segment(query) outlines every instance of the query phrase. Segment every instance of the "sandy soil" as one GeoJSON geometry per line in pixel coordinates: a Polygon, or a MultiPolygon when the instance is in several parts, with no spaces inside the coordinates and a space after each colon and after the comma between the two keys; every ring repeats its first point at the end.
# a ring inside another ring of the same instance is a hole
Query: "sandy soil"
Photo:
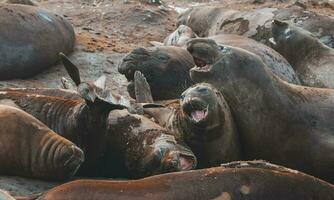
{"type": "MultiPolygon", "coordinates": [[[[142,46],[149,46],[149,41],[161,41],[176,28],[175,23],[178,15],[177,11],[181,11],[190,6],[201,4],[223,4],[228,8],[247,10],[262,7],[284,7],[292,4],[296,0],[266,0],[265,3],[253,3],[256,2],[262,2],[265,0],[239,0],[203,1],[199,0],[195,1],[187,0],[164,0],[164,3],[170,7],[147,3],[148,0],[40,0],[36,2],[39,7],[47,9],[64,16],[73,24],[76,32],[76,46],[74,51],[70,58],[79,66],[81,74],[83,80],[92,80],[96,79],[104,73],[107,77],[107,84],[109,88],[123,95],[127,95],[126,88],[126,79],[117,72],[117,64],[123,56],[134,48],[142,46]]],[[[0,81],[0,87],[60,87],[60,78],[67,75],[62,65],[57,65],[42,73],[30,79],[22,80],[0,81]]],[[[0,189],[8,190],[11,194],[20,195],[29,194],[43,191],[57,184],[58,183],[47,183],[35,180],[31,181],[23,178],[4,177],[0,177],[0,189]]],[[[300,0],[301,4],[312,10],[322,14],[334,16],[334,3],[321,1],[305,0],[300,0]]]]}

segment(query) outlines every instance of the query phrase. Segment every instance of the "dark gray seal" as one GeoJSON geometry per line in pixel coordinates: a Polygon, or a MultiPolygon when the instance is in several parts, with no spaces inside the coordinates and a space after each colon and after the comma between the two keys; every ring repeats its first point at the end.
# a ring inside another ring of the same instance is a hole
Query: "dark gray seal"
{"type": "Polygon", "coordinates": [[[265,63],[272,71],[276,75],[280,78],[290,83],[296,84],[300,85],[300,82],[292,67],[290,65],[280,54],[270,48],[251,39],[250,39],[235,35],[217,35],[211,39],[205,38],[201,38],[193,39],[188,42],[187,48],[194,58],[194,61],[198,67],[208,67],[207,63],[208,64],[212,64],[216,58],[221,52],[225,46],[238,47],[251,52],[260,57],[261,61],[265,63]]]}
{"type": "MultiPolygon", "coordinates": [[[[281,55],[277,52],[271,48],[261,43],[249,38],[243,36],[239,36],[234,34],[222,34],[211,36],[207,38],[198,38],[195,34],[190,27],[184,25],[180,25],[174,32],[167,36],[163,43],[153,42],[152,45],[158,45],[175,46],[186,47],[187,42],[195,38],[200,39],[198,40],[198,45],[203,45],[207,42],[217,43],[217,45],[227,45],[241,48],[249,51],[261,57],[262,61],[270,68],[272,69],[274,73],[282,79],[288,82],[300,85],[300,81],[289,62],[281,55]],[[201,44],[199,41],[202,41],[201,44]]],[[[214,53],[212,52],[207,52],[204,50],[199,53],[203,54],[214,53]]],[[[195,64],[200,65],[200,62],[195,64]]],[[[199,60],[195,60],[195,62],[199,60]]]]}
{"type": "Polygon", "coordinates": [[[24,5],[12,4],[0,4],[0,27],[2,27],[0,31],[0,80],[3,80],[17,78],[25,78],[30,77],[52,66],[60,60],[58,54],[59,52],[63,52],[67,54],[71,52],[73,48],[75,39],[74,31],[69,22],[62,17],[58,15],[37,7],[24,5]]]}
{"type": "Polygon", "coordinates": [[[272,26],[273,37],[272,44],[273,48],[285,57],[290,63],[293,67],[301,81],[303,85],[314,87],[329,88],[334,88],[334,49],[330,48],[326,46],[310,32],[289,24],[288,23],[275,20],[272,26]]]}
{"type": "MultiPolygon", "coordinates": [[[[165,127],[184,141],[193,151],[197,158],[199,168],[218,166],[222,163],[234,161],[240,159],[240,145],[237,130],[230,110],[222,94],[210,84],[203,83],[197,84],[189,88],[180,95],[179,104],[173,107],[144,108],[144,112],[151,118],[162,126],[165,127]]],[[[145,86],[145,79],[141,73],[136,71],[135,78],[136,88],[140,83],[145,86]]],[[[144,95],[145,88],[141,85],[139,93],[136,97],[137,99],[145,99],[140,97],[140,96],[144,95]]]]}
{"type": "Polygon", "coordinates": [[[118,71],[126,77],[129,82],[128,91],[131,97],[135,98],[134,84],[133,81],[135,71],[140,71],[146,77],[151,89],[154,100],[176,99],[183,91],[193,84],[190,79],[189,71],[194,65],[192,57],[185,49],[178,47],[150,47],[148,48],[137,48],[135,49],[123,58],[118,67],[118,71]]]}
{"type": "MultiPolygon", "coordinates": [[[[242,155],[247,159],[263,159],[305,172],[333,183],[334,181],[334,154],[330,153],[334,151],[334,125],[332,116],[334,115],[334,91],[330,89],[323,89],[299,86],[285,82],[274,75],[258,56],[242,49],[231,47],[224,47],[224,49],[210,59],[210,63],[206,63],[205,67],[196,67],[190,70],[191,78],[196,82],[206,82],[210,83],[219,89],[223,94],[231,110],[237,125],[241,144],[243,148],[242,155]]],[[[190,43],[190,48],[195,49],[195,47],[190,43]]]]}

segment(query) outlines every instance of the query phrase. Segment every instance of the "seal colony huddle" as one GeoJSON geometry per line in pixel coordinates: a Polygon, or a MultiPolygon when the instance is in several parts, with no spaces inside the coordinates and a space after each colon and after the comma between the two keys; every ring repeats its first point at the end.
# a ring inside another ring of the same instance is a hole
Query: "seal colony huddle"
{"type": "MultiPolygon", "coordinates": [[[[334,199],[334,129],[332,118],[334,113],[331,68],[334,64],[331,47],[333,40],[331,31],[334,23],[332,18],[303,10],[297,6],[282,8],[264,8],[245,11],[230,10],[219,6],[206,6],[194,7],[179,16],[180,26],[161,43],[152,40],[153,47],[139,47],[125,55],[116,68],[129,82],[127,89],[131,97],[124,96],[107,89],[107,76],[103,75],[95,81],[83,81],[78,67],[66,55],[74,46],[74,29],[62,17],[31,6],[0,4],[19,23],[7,22],[0,17],[8,26],[8,33],[15,32],[4,39],[21,41],[13,27],[27,24],[34,18],[33,31],[26,27],[28,43],[43,52],[34,55],[34,51],[24,52],[25,63],[21,60],[22,56],[16,50],[12,55],[14,59],[34,74],[58,61],[62,62],[70,78],[58,77],[62,88],[0,88],[0,113],[0,171],[2,175],[21,176],[52,181],[71,181],[41,193],[28,196],[14,196],[18,199],[175,199],[255,199],[259,200],[270,199],[334,199]],[[45,29],[46,35],[41,34],[39,38],[51,45],[41,45],[36,36],[41,27],[45,29]],[[34,63],[45,60],[50,61],[36,67],[28,66],[30,58],[34,63]],[[112,178],[117,180],[100,180],[105,178],[112,178]]],[[[13,199],[6,191],[0,191],[0,198],[13,199]]],[[[13,66],[9,72],[15,74],[13,78],[21,76],[13,66]]],[[[20,47],[21,42],[9,43],[15,48],[20,47]]],[[[0,46],[0,53],[8,55],[8,48],[1,52],[0,46]]],[[[9,57],[4,56],[2,63],[9,57]]],[[[8,74],[3,79],[11,78],[8,74]]]]}

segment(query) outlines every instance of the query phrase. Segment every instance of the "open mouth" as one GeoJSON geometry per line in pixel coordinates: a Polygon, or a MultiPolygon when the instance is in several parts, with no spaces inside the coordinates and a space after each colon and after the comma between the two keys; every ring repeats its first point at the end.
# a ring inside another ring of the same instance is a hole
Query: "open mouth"
{"type": "Polygon", "coordinates": [[[194,70],[204,72],[209,72],[211,70],[212,66],[212,65],[208,63],[202,59],[201,59],[197,57],[193,56],[194,61],[196,66],[195,65],[194,70]]]}
{"type": "Polygon", "coordinates": [[[196,165],[194,159],[192,157],[184,155],[181,155],[180,157],[179,164],[179,168],[181,171],[185,171],[190,170],[196,167],[196,165]]]}
{"type": "Polygon", "coordinates": [[[206,105],[202,102],[198,100],[191,100],[183,104],[182,109],[183,107],[183,111],[187,116],[193,123],[199,123],[205,120],[208,116],[208,105],[206,105]]]}

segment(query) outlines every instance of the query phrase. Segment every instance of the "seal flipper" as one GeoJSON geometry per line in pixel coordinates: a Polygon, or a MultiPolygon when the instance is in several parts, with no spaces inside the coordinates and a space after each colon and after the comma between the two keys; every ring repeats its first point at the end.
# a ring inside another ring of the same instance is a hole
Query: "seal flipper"
{"type": "Polygon", "coordinates": [[[69,75],[74,82],[77,86],[81,83],[80,74],[78,69],[70,60],[66,55],[61,52],[59,55],[64,66],[69,75]]]}
{"type": "Polygon", "coordinates": [[[140,71],[136,71],[134,75],[135,94],[137,103],[154,103],[151,91],[150,86],[147,81],[145,77],[140,71]]]}
{"type": "Polygon", "coordinates": [[[103,90],[105,90],[106,86],[106,77],[107,76],[103,75],[99,77],[94,83],[95,86],[102,89],[103,90]]]}
{"type": "Polygon", "coordinates": [[[109,99],[102,96],[103,92],[105,88],[106,77],[103,75],[93,83],[81,82],[80,73],[77,67],[71,62],[69,58],[64,55],[63,53],[59,53],[60,56],[63,64],[66,70],[71,78],[75,83],[77,87],[77,90],[79,94],[86,102],[89,107],[99,108],[112,110],[115,109],[122,109],[127,108],[126,106],[118,104],[112,101],[114,99],[109,99]]]}
{"type": "Polygon", "coordinates": [[[156,47],[165,46],[163,43],[156,41],[149,41],[149,42],[151,45],[156,47]]]}
{"type": "Polygon", "coordinates": [[[61,80],[62,85],[61,85],[63,89],[74,90],[75,91],[76,90],[74,85],[67,79],[64,77],[62,77],[61,80]]]}

